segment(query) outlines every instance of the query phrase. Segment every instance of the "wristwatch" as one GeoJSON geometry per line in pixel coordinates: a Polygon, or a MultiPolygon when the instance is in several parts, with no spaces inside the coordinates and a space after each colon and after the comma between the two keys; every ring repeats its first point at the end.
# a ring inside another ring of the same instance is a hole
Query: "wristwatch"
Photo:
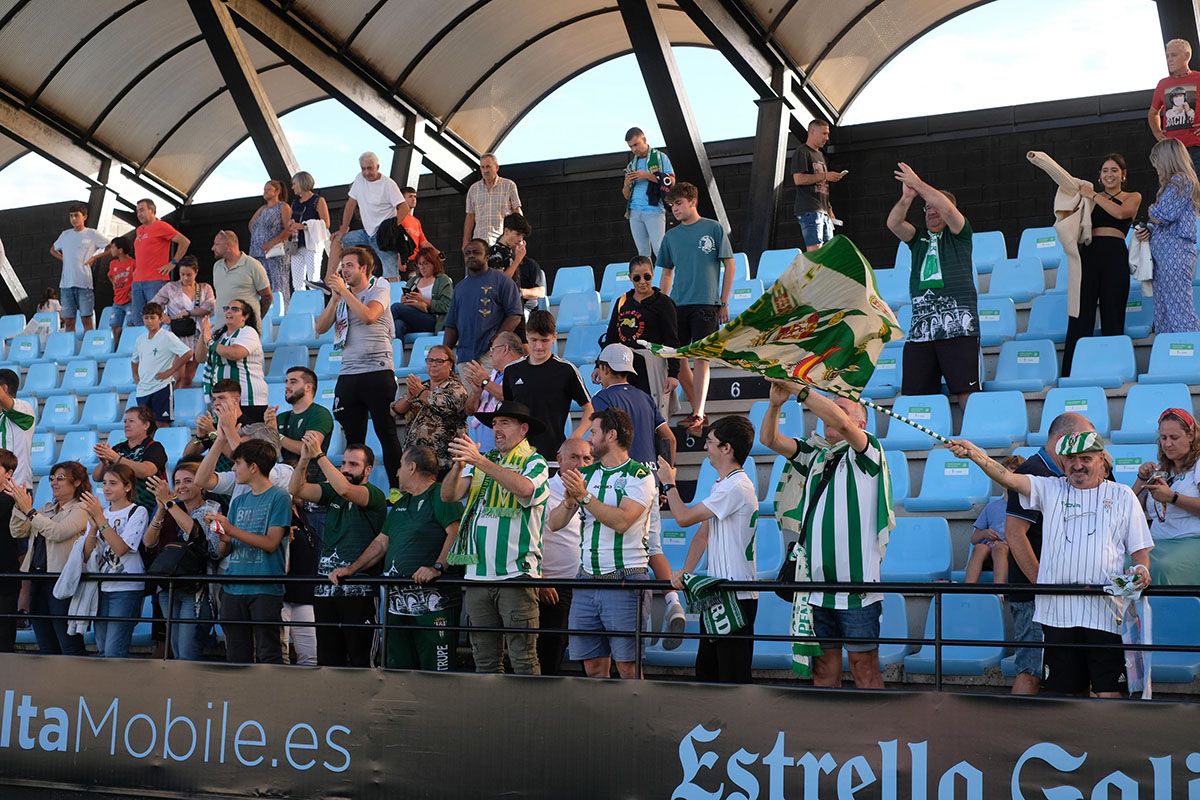
{"type": "Polygon", "coordinates": [[[593,499],[593,494],[589,493],[579,500],[579,504],[583,506],[588,506],[593,499]]]}
{"type": "Polygon", "coordinates": [[[446,567],[444,563],[440,562],[435,562],[432,566],[432,568],[440,573],[445,573],[446,567]]]}
{"type": "Polygon", "coordinates": [[[676,483],[665,483],[661,485],[661,490],[664,494],[676,488],[676,483]]]}

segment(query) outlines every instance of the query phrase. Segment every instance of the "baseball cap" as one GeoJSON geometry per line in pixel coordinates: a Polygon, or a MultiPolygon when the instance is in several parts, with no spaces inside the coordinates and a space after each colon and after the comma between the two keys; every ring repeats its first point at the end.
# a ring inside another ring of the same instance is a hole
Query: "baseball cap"
{"type": "Polygon", "coordinates": [[[596,362],[608,365],[615,372],[635,374],[636,370],[634,366],[634,352],[624,344],[615,343],[607,345],[603,348],[596,362]]]}
{"type": "Polygon", "coordinates": [[[1105,449],[1104,441],[1096,432],[1092,431],[1073,433],[1062,437],[1057,443],[1055,449],[1057,454],[1061,456],[1074,455],[1090,452],[1099,452],[1105,449]]]}

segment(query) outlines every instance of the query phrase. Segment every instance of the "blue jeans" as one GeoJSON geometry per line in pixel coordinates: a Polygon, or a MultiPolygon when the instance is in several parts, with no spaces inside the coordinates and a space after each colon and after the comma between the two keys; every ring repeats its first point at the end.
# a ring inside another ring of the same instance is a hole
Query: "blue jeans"
{"type": "MultiPolygon", "coordinates": [[[[212,618],[211,609],[204,595],[198,600],[195,592],[183,591],[176,589],[172,598],[170,633],[171,648],[175,658],[181,660],[199,660],[203,648],[200,636],[203,626],[185,623],[180,620],[208,620],[212,618]]],[[[158,596],[159,606],[165,610],[168,608],[168,591],[159,591],[158,596]]]]}
{"type": "Polygon", "coordinates": [[[54,581],[36,581],[32,584],[30,604],[30,615],[53,615],[61,619],[33,619],[31,622],[40,654],[53,655],[86,655],[82,635],[68,635],[66,616],[69,612],[70,599],[58,599],[53,596],[54,581]]]}
{"type": "Polygon", "coordinates": [[[436,319],[434,315],[423,311],[417,308],[399,303],[393,303],[391,307],[391,313],[393,317],[395,326],[395,338],[402,339],[407,333],[431,333],[435,331],[436,325],[436,319]]]}
{"type": "Polygon", "coordinates": [[[106,592],[100,590],[97,616],[94,625],[98,656],[106,658],[127,658],[136,621],[110,620],[110,618],[131,617],[140,617],[143,592],[139,590],[106,592]]]}
{"type": "MultiPolygon", "coordinates": [[[[618,662],[632,662],[636,660],[636,645],[634,637],[610,637],[589,635],[585,631],[633,632],[637,623],[639,592],[619,590],[574,588],[568,626],[570,630],[584,632],[569,635],[569,653],[571,659],[579,661],[610,656],[618,662]]],[[[626,581],[644,581],[650,579],[648,574],[627,575],[626,581]]],[[[579,577],[589,577],[586,573],[581,572],[579,577]]]]}
{"type": "MultiPolygon", "coordinates": [[[[1041,624],[1033,620],[1035,605],[1034,600],[1022,601],[1014,601],[1010,599],[1008,605],[1013,621],[1014,641],[1027,642],[1043,642],[1043,632],[1041,624]]],[[[1018,674],[1029,674],[1040,679],[1042,675],[1043,650],[1040,648],[1022,647],[1016,649],[1014,661],[1018,674]]]]}
{"type": "Polygon", "coordinates": [[[825,211],[812,211],[799,213],[798,218],[806,248],[824,244],[832,239],[834,234],[834,229],[831,217],[825,211]]]}
{"type": "Polygon", "coordinates": [[[639,255],[649,257],[658,253],[665,234],[665,214],[662,207],[648,210],[629,210],[629,218],[631,233],[634,240],[636,249],[639,255]]]}
{"type": "MultiPolygon", "coordinates": [[[[880,626],[883,602],[877,602],[860,608],[841,610],[812,606],[813,633],[818,639],[833,638],[863,638],[878,639],[880,635],[880,626]]],[[[822,643],[822,647],[836,651],[844,647],[847,652],[869,652],[877,650],[878,644],[874,642],[847,642],[839,644],[822,643]]]]}
{"type": "Polygon", "coordinates": [[[354,246],[370,247],[375,253],[381,265],[383,277],[388,280],[399,279],[399,274],[397,263],[398,257],[397,253],[380,250],[378,246],[376,236],[367,234],[364,229],[356,229],[345,234],[342,240],[342,248],[354,246]]]}
{"type": "Polygon", "coordinates": [[[150,280],[148,281],[136,281],[132,284],[131,301],[128,313],[128,325],[132,327],[143,325],[142,316],[142,310],[145,304],[150,302],[162,287],[166,285],[167,280],[150,280]]]}

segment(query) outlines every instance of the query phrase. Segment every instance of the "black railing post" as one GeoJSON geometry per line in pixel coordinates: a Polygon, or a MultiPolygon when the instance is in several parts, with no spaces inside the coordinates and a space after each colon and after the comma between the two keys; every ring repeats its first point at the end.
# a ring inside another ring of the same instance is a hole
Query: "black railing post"
{"type": "Polygon", "coordinates": [[[935,631],[934,643],[935,647],[935,685],[938,692],[942,691],[943,672],[942,663],[942,612],[943,608],[941,591],[935,591],[934,595],[935,631]]]}
{"type": "Polygon", "coordinates": [[[380,667],[386,669],[387,661],[387,619],[389,607],[390,584],[385,584],[382,588],[380,603],[379,619],[380,635],[381,640],[380,647],[380,667]]]}
{"type": "MultiPolygon", "coordinates": [[[[163,609],[164,621],[165,637],[163,652],[163,659],[167,660],[172,649],[172,616],[175,585],[173,577],[167,577],[167,601],[166,608],[163,609]]],[[[152,596],[152,604],[157,598],[157,590],[152,596]]]]}
{"type": "MultiPolygon", "coordinates": [[[[636,595],[637,605],[637,612],[635,622],[635,663],[638,676],[641,677],[642,673],[642,646],[643,626],[642,622],[644,608],[643,610],[645,591],[637,591],[636,595]]],[[[568,630],[570,626],[568,619],[568,630]]]]}

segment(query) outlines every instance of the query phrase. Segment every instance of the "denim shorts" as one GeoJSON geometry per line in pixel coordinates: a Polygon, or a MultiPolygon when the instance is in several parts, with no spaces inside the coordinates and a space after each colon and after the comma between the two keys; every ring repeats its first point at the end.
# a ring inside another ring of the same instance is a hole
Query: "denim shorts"
{"type": "Polygon", "coordinates": [[[81,287],[60,287],[61,318],[72,319],[78,314],[84,317],[90,317],[94,312],[94,304],[95,294],[93,289],[81,287]]]}
{"type": "Polygon", "coordinates": [[[806,246],[822,245],[831,240],[834,234],[834,228],[832,220],[828,213],[823,211],[809,211],[798,214],[798,220],[806,246]]]}
{"type": "MultiPolygon", "coordinates": [[[[1007,604],[1013,619],[1014,641],[1029,642],[1043,642],[1042,625],[1033,619],[1035,608],[1035,601],[1015,601],[1009,600],[1007,604]]],[[[1039,648],[1023,648],[1015,648],[1015,665],[1018,673],[1032,675],[1040,679],[1042,675],[1043,649],[1039,648]]]]}
{"type": "Polygon", "coordinates": [[[131,303],[119,304],[115,304],[111,306],[111,310],[110,323],[112,328],[125,328],[126,318],[130,308],[131,303]]]}
{"type": "MultiPolygon", "coordinates": [[[[814,635],[817,639],[840,638],[879,638],[883,602],[877,602],[861,608],[841,610],[812,606],[814,635]]],[[[878,644],[873,642],[847,642],[839,644],[821,642],[822,649],[844,648],[849,652],[870,652],[878,649],[878,644]]]]}
{"type": "MultiPolygon", "coordinates": [[[[576,588],[573,593],[568,626],[572,631],[634,631],[637,619],[638,599],[640,592],[618,589],[598,589],[576,588]]],[[[579,661],[610,656],[620,662],[634,662],[636,654],[635,637],[614,637],[572,633],[569,638],[569,658],[579,661]]],[[[641,581],[650,580],[648,574],[627,576],[627,581],[641,581]]],[[[590,577],[581,572],[580,578],[590,577]]]]}

